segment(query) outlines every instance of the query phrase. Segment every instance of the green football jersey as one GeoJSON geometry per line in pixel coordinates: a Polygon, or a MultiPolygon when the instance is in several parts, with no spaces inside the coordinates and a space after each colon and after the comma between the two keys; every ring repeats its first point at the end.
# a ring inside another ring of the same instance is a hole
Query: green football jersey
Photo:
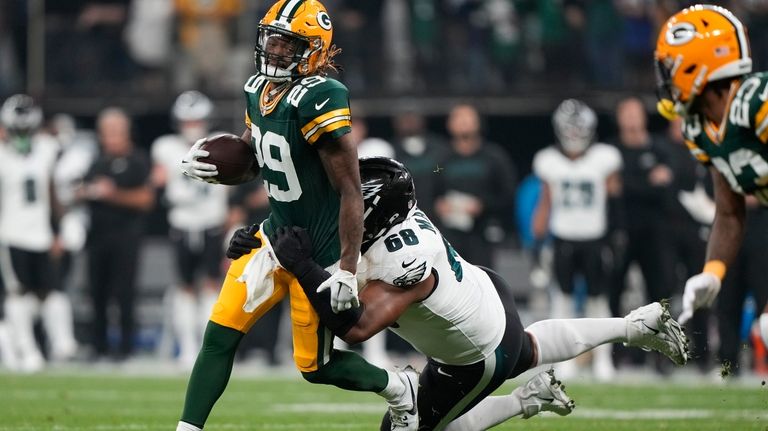
{"type": "Polygon", "coordinates": [[[746,75],[737,83],[738,87],[727,108],[727,114],[723,125],[717,125],[697,114],[686,117],[683,124],[683,135],[692,154],[705,165],[713,165],[727,180],[733,190],[741,194],[752,194],[764,205],[768,205],[768,120],[768,71],[746,75]]]}
{"type": "Polygon", "coordinates": [[[264,224],[264,232],[269,236],[280,226],[299,226],[307,229],[312,239],[315,261],[325,268],[340,259],[340,242],[338,232],[340,197],[333,188],[321,162],[317,148],[313,146],[324,134],[337,138],[351,131],[348,91],[344,85],[335,80],[319,76],[310,76],[296,81],[280,95],[267,104],[267,81],[262,75],[254,75],[245,83],[244,90],[247,102],[246,124],[251,131],[251,143],[261,170],[263,181],[269,195],[271,214],[264,224]]]}

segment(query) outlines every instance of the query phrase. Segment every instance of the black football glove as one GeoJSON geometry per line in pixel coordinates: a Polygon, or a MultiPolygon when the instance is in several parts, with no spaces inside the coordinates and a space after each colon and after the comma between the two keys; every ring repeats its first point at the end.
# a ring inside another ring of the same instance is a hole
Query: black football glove
{"type": "Polygon", "coordinates": [[[270,238],[272,248],[278,260],[283,267],[297,276],[303,275],[305,271],[311,268],[315,264],[312,260],[312,242],[307,230],[299,227],[279,227],[270,238]]]}
{"type": "Polygon", "coordinates": [[[254,225],[247,226],[237,229],[230,240],[229,245],[226,251],[226,256],[230,259],[235,260],[250,252],[253,249],[261,247],[262,241],[255,236],[259,229],[259,224],[252,224],[254,225]]]}

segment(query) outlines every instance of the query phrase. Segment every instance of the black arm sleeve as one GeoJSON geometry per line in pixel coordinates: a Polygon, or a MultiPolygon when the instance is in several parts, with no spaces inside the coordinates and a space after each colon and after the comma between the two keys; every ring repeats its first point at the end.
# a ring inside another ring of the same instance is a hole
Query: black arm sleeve
{"type": "Polygon", "coordinates": [[[331,276],[328,272],[314,262],[309,260],[303,262],[296,268],[294,273],[302,287],[308,299],[317,313],[322,324],[328,328],[335,336],[342,337],[358,322],[363,310],[363,303],[360,307],[339,312],[338,314],[333,312],[330,305],[330,290],[326,290],[320,293],[317,292],[317,288],[331,276]]]}

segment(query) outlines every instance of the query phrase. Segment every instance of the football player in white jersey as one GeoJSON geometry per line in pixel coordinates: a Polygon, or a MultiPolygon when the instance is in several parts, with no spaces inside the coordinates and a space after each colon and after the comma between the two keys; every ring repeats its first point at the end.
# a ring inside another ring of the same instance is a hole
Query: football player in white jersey
{"type": "Polygon", "coordinates": [[[174,246],[181,285],[169,291],[173,332],[179,346],[179,364],[191,368],[199,350],[206,320],[202,321],[198,316],[208,316],[218,295],[221,262],[223,258],[223,239],[228,209],[228,187],[194,180],[183,174],[177,167],[179,161],[184,157],[195,142],[209,134],[209,118],[214,107],[209,98],[197,91],[187,91],[178,96],[172,108],[172,115],[178,129],[178,134],[161,136],[154,143],[151,150],[153,161],[153,182],[156,187],[165,189],[164,201],[167,206],[171,240],[174,246]],[[200,298],[195,293],[200,271],[202,274],[202,286],[200,298]]]}
{"type": "MultiPolygon", "coordinates": [[[[542,181],[542,194],[534,217],[533,228],[535,237],[541,241],[549,232],[554,238],[554,275],[561,291],[553,295],[552,318],[573,318],[575,306],[572,295],[574,290],[575,276],[580,273],[586,282],[588,293],[585,309],[586,317],[611,317],[605,288],[608,271],[603,262],[604,238],[607,232],[607,199],[619,193],[620,189],[619,171],[622,165],[621,155],[615,147],[594,142],[597,118],[593,110],[581,101],[568,99],[560,104],[553,114],[553,123],[557,144],[539,151],[534,157],[533,171],[542,181]]],[[[593,364],[594,376],[601,380],[610,380],[615,373],[611,355],[611,346],[605,345],[595,350],[593,364]]],[[[560,365],[558,371],[562,378],[568,378],[576,371],[572,361],[560,365]]]]}
{"type": "Polygon", "coordinates": [[[486,429],[517,415],[527,418],[545,409],[565,416],[574,406],[551,373],[541,373],[507,396],[488,396],[505,381],[537,366],[572,358],[601,344],[616,342],[660,351],[680,365],[687,361],[687,339],[664,305],[655,303],[639,308],[623,318],[545,320],[523,328],[508,286],[497,273],[465,262],[416,205],[413,181],[407,169],[395,160],[379,157],[359,160],[365,211],[362,257],[358,271],[359,284],[365,286],[360,295],[363,306],[335,314],[328,304],[328,291],[317,287],[331,275],[311,260],[312,244],[304,229],[284,228],[268,240],[281,265],[296,275],[322,322],[337,336],[352,344],[358,343],[387,328],[398,334],[429,358],[421,373],[418,386],[410,389],[417,393],[417,408],[404,414],[385,416],[381,429],[402,430],[471,430],[486,429]]]}
{"type": "Polygon", "coordinates": [[[52,137],[39,131],[43,116],[42,111],[29,96],[18,94],[7,99],[0,108],[0,119],[7,136],[0,144],[0,158],[6,164],[0,174],[0,269],[2,283],[7,294],[5,307],[12,332],[20,370],[28,373],[43,368],[44,360],[33,336],[33,323],[39,311],[51,346],[51,356],[55,359],[67,359],[75,355],[76,345],[73,335],[71,303],[64,293],[53,289],[51,254],[55,239],[52,225],[53,211],[52,174],[59,150],[58,142],[52,137]]]}

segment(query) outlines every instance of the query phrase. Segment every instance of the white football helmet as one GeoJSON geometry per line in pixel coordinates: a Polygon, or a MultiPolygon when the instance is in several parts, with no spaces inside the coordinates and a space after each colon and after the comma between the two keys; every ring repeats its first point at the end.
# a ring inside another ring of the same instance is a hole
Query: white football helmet
{"type": "Polygon", "coordinates": [[[18,94],[10,97],[5,101],[0,109],[0,121],[5,129],[12,135],[28,135],[35,131],[42,123],[43,115],[41,108],[35,104],[34,100],[29,96],[22,94],[18,94]]]}
{"type": "Polygon", "coordinates": [[[557,108],[554,112],[552,120],[555,134],[559,144],[567,154],[579,154],[585,151],[593,142],[597,125],[597,117],[594,111],[584,103],[575,99],[565,99],[557,108]]]}
{"type": "Polygon", "coordinates": [[[179,95],[173,105],[172,112],[174,119],[181,122],[187,121],[207,120],[213,111],[213,104],[209,98],[200,92],[192,90],[193,91],[186,91],[179,95]]]}

